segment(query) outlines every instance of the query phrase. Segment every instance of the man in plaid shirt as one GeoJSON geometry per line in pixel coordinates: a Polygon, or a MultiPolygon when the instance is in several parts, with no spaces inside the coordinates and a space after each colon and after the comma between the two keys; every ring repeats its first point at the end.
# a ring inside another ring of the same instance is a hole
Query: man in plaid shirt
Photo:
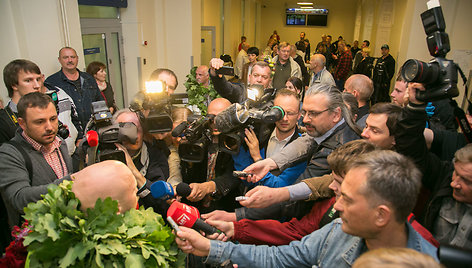
{"type": "Polygon", "coordinates": [[[342,91],[344,87],[344,84],[347,78],[352,66],[352,56],[350,50],[346,48],[344,41],[339,41],[338,44],[338,50],[340,53],[339,59],[336,55],[333,55],[333,58],[338,59],[338,62],[336,70],[334,74],[334,78],[338,89],[342,91]]]}

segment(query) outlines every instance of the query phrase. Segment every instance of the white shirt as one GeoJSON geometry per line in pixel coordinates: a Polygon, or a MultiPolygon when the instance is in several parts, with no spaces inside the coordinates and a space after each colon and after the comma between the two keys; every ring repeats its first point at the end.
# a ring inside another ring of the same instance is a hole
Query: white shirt
{"type": "Polygon", "coordinates": [[[266,158],[270,158],[273,155],[279,153],[283,148],[289,141],[291,139],[295,132],[295,128],[294,128],[292,133],[286,138],[282,140],[279,140],[276,135],[276,128],[275,128],[272,133],[269,139],[268,144],[266,151],[266,158]]]}

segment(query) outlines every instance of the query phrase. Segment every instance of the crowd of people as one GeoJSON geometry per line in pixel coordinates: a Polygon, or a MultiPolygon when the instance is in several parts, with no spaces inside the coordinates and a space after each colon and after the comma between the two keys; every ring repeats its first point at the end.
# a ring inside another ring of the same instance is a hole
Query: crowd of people
{"type": "MultiPolygon", "coordinates": [[[[46,79],[36,64],[27,60],[14,60],[4,67],[3,76],[10,100],[0,112],[0,169],[3,175],[0,180],[2,248],[8,244],[11,227],[21,224],[24,207],[29,203],[40,200],[48,185],[70,180],[82,187],[80,200],[90,206],[98,195],[118,196],[119,207],[125,210],[139,206],[150,207],[164,216],[172,201],[152,197],[150,193],[152,183],[163,180],[174,187],[186,183],[192,191],[178,200],[198,208],[206,222],[223,232],[206,235],[185,227],[176,232],[176,243],[187,254],[189,268],[217,264],[262,267],[366,267],[366,263],[380,263],[400,260],[405,263],[426,262],[429,268],[438,263],[438,246],[451,245],[467,250],[472,250],[472,148],[457,128],[448,100],[422,102],[416,98],[416,92],[427,90],[423,84],[406,82],[398,72],[394,89],[389,95],[390,83],[394,76],[395,62],[386,44],[381,46],[382,57],[370,58],[369,40],[348,45],[341,36],[332,44],[330,35],[324,35],[312,51],[303,31],[295,44],[282,41],[275,30],[264,49],[252,47],[242,38],[231,81],[217,71],[227,64],[223,59],[215,58],[195,70],[195,80],[204,88],[210,87],[218,93],[218,97],[202,96],[208,107],[206,114],[184,107],[171,106],[173,129],[185,122],[209,122],[201,140],[188,140],[186,136],[150,132],[147,123],[149,111],[132,108],[118,109],[111,86],[106,80],[106,66],[99,62],[91,62],[84,73],[77,69],[78,57],[73,48],[65,47],[59,51],[60,70],[46,79]],[[92,103],[103,100],[113,116],[111,123],[131,126],[136,134],[114,145],[125,154],[124,166],[108,161],[83,168],[80,163],[87,138],[84,133],[92,116],[92,103]],[[238,112],[243,107],[255,109],[277,108],[282,112],[275,122],[254,121],[236,130],[218,129],[217,119],[238,112]],[[99,177],[126,168],[130,171],[120,175],[133,178],[133,189],[112,194],[112,188],[90,180],[90,176],[99,177]],[[194,143],[204,150],[199,161],[183,159],[183,144],[194,143]],[[250,88],[256,84],[261,88],[265,107],[252,106],[250,88]],[[64,139],[57,136],[60,121],[70,131],[69,137],[64,139]],[[240,141],[235,149],[226,143],[228,136],[240,141]],[[55,103],[46,92],[55,91],[59,100],[55,103]],[[93,200],[87,200],[87,191],[93,192],[93,200]],[[247,175],[240,177],[232,171],[241,171],[247,175]]],[[[173,95],[179,80],[172,70],[159,68],[152,73],[150,79],[162,81],[167,95],[173,95]]]]}

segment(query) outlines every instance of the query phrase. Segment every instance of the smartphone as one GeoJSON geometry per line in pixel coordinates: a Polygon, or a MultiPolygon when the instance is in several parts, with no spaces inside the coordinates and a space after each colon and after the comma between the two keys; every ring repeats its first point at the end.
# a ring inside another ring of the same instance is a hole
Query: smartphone
{"type": "Polygon", "coordinates": [[[177,235],[177,232],[181,231],[179,227],[176,223],[171,217],[172,216],[168,216],[167,219],[167,220],[175,231],[177,235]]]}
{"type": "Polygon", "coordinates": [[[233,176],[236,177],[247,177],[253,174],[241,171],[233,171],[233,176]]]}
{"type": "Polygon", "coordinates": [[[238,196],[234,199],[237,201],[243,201],[248,199],[248,197],[244,196],[238,196]]]}
{"type": "Polygon", "coordinates": [[[234,68],[229,66],[224,66],[220,67],[220,68],[216,70],[216,74],[220,74],[225,75],[234,76],[234,68]]]}

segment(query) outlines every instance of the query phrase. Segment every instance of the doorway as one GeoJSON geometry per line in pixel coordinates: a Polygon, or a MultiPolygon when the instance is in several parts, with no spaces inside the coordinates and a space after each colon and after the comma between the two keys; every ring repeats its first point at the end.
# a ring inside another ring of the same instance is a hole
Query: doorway
{"type": "Polygon", "coordinates": [[[115,96],[116,105],[120,108],[128,107],[128,100],[123,96],[127,96],[125,87],[124,62],[121,25],[118,19],[81,19],[81,23],[82,39],[84,51],[84,61],[86,66],[93,61],[99,61],[103,63],[107,66],[107,79],[112,86],[115,96]]]}
{"type": "Polygon", "coordinates": [[[211,59],[216,57],[216,36],[215,38],[216,31],[216,27],[214,26],[201,26],[201,65],[208,65],[211,59]]]}

